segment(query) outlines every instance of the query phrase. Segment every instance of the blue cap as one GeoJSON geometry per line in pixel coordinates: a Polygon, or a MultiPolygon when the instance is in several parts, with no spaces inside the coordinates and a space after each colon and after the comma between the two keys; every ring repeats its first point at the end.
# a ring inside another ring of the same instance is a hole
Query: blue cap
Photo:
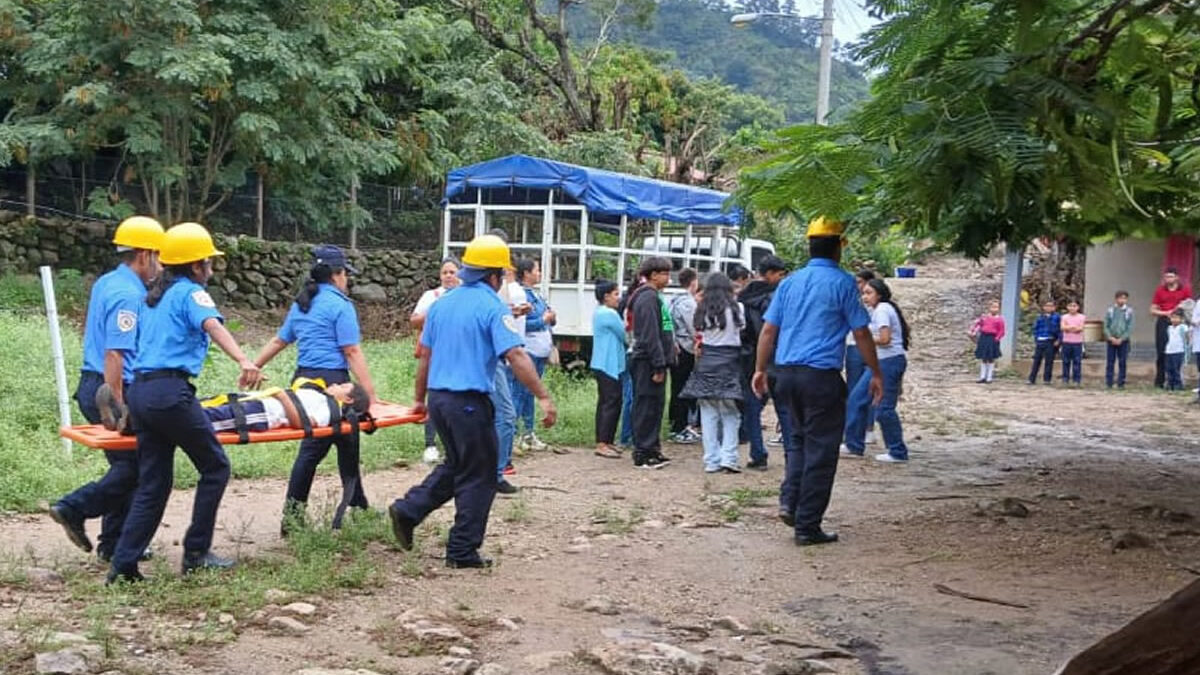
{"type": "Polygon", "coordinates": [[[481,280],[490,273],[498,270],[464,265],[460,267],[457,276],[465,283],[473,283],[481,280]]]}
{"type": "Polygon", "coordinates": [[[324,264],[336,269],[344,269],[349,274],[358,274],[358,270],[350,265],[343,250],[339,246],[326,244],[318,246],[313,249],[314,264],[324,264]]]}

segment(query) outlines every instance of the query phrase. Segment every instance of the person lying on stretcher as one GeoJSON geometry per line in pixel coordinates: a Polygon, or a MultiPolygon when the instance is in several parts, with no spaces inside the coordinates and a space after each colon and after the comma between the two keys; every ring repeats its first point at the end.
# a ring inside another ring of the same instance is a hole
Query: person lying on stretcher
{"type": "MultiPolygon", "coordinates": [[[[366,418],[370,402],[365,390],[360,384],[350,382],[326,386],[322,379],[297,378],[288,388],[272,387],[258,391],[221,394],[200,400],[201,404],[215,432],[232,431],[241,434],[285,427],[308,430],[312,428],[339,424],[344,420],[358,421],[366,418]]],[[[102,413],[102,419],[106,428],[128,434],[128,414],[114,398],[106,385],[102,385],[96,395],[96,403],[102,413]]]]}

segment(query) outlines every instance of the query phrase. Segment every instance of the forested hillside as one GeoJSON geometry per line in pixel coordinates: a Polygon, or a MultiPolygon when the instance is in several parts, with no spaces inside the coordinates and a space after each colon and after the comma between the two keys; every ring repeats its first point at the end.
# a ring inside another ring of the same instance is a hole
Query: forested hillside
{"type": "MultiPolygon", "coordinates": [[[[624,42],[667,53],[666,65],[683,71],[694,77],[716,77],[741,91],[762,97],[771,103],[783,106],[788,123],[811,122],[815,116],[818,63],[819,22],[766,18],[745,27],[732,26],[729,19],[737,12],[775,12],[798,13],[794,0],[751,0],[733,7],[719,0],[660,0],[643,21],[616,23],[605,28],[609,42],[624,42]]],[[[831,117],[835,120],[843,118],[856,102],[868,97],[868,84],[862,70],[853,64],[834,57],[831,92],[831,117]]],[[[579,8],[571,13],[570,27],[575,38],[581,42],[595,41],[601,32],[604,15],[579,8]]],[[[807,2],[800,14],[819,12],[820,2],[807,2]]]]}

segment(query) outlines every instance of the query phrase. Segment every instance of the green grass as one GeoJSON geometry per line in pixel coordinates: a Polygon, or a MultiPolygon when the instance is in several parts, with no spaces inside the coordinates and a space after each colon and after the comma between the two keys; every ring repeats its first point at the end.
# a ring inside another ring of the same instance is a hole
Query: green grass
{"type": "MultiPolygon", "coordinates": [[[[46,318],[26,309],[14,312],[6,302],[0,310],[0,434],[0,510],[35,511],[42,500],[52,500],[102,475],[106,467],[102,452],[76,445],[68,458],[57,435],[58,413],[54,370],[46,318]]],[[[590,445],[593,435],[596,392],[592,379],[550,368],[545,377],[559,411],[558,425],[538,432],[549,443],[570,446],[590,445]]],[[[396,341],[364,343],[364,349],[378,392],[383,399],[404,403],[411,402],[416,365],[410,338],[396,341]]],[[[391,467],[398,461],[414,462],[424,447],[421,425],[402,425],[362,436],[361,461],[365,472],[391,467]]],[[[281,477],[289,474],[298,443],[259,444],[227,446],[235,478],[281,477]]],[[[196,384],[199,394],[208,395],[234,390],[239,368],[214,346],[196,384]]],[[[60,320],[69,389],[73,394],[81,362],[81,328],[70,320],[60,320]]],[[[286,383],[294,369],[296,350],[289,347],[265,369],[272,384],[286,383]]],[[[177,453],[175,480],[177,487],[193,487],[198,477],[183,453],[177,453]]],[[[0,279],[0,297],[31,298],[12,289],[24,288],[7,276],[0,279]]],[[[320,467],[323,472],[336,470],[334,451],[320,467]]],[[[243,349],[253,356],[262,344],[242,342],[243,349]]],[[[85,422],[71,400],[72,424],[85,422]]],[[[232,326],[236,335],[246,327],[232,326]]]]}

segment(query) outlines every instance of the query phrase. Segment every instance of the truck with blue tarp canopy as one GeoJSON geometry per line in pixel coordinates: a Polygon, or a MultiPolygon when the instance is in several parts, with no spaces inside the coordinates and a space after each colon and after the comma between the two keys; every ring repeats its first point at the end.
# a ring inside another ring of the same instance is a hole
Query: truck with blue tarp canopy
{"type": "Polygon", "coordinates": [[[559,316],[554,335],[562,350],[579,353],[584,339],[592,335],[591,319],[596,303],[593,293],[595,279],[606,278],[627,286],[642,258],[654,255],[670,258],[675,270],[690,266],[702,274],[715,269],[726,270],[735,263],[754,269],[762,258],[775,252],[772,243],[738,236],[743,213],[729,203],[729,193],[523,155],[511,155],[449,171],[443,201],[443,254],[457,257],[472,238],[497,227],[507,233],[514,258],[531,257],[539,261],[542,271],[541,292],[559,316]]]}

